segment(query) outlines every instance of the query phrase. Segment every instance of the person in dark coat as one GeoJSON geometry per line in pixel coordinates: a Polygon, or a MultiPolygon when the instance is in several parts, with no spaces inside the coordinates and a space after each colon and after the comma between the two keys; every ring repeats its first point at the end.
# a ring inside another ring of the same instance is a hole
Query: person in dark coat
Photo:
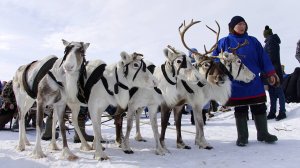
{"type": "Polygon", "coordinates": [[[278,35],[277,34],[273,34],[272,30],[269,26],[265,26],[265,28],[263,32],[263,34],[265,38],[265,44],[264,49],[268,54],[275,69],[276,73],[278,76],[280,80],[280,85],[278,86],[269,86],[268,88],[270,100],[270,111],[267,117],[268,119],[272,119],[276,118],[277,122],[278,121],[282,119],[286,118],[285,99],[284,91],[283,90],[281,84],[282,86],[283,78],[283,72],[280,59],[280,45],[281,41],[278,35]],[[278,116],[276,117],[276,112],[277,108],[276,107],[277,103],[277,99],[279,99],[279,103],[280,107],[278,116]]]}
{"type": "Polygon", "coordinates": [[[10,80],[4,87],[2,91],[1,95],[3,99],[3,103],[0,109],[0,129],[4,129],[6,124],[16,115],[17,111],[17,106],[15,96],[13,90],[12,81],[10,80]]]}
{"type": "Polygon", "coordinates": [[[299,63],[300,63],[300,39],[297,43],[296,52],[295,56],[299,63]]]}
{"type": "Polygon", "coordinates": [[[239,16],[234,16],[229,23],[229,35],[223,38],[218,41],[218,47],[214,50],[213,55],[216,56],[223,51],[232,52],[229,48],[234,48],[243,43],[247,40],[249,42],[246,46],[239,48],[236,52],[243,63],[257,76],[249,83],[233,80],[232,83],[232,92],[231,96],[225,106],[234,106],[234,112],[236,123],[238,137],[236,143],[237,146],[246,146],[248,142],[248,136],[249,138],[247,120],[249,107],[252,113],[257,131],[257,141],[264,141],[268,143],[272,143],[278,140],[276,136],[268,133],[266,112],[267,108],[265,102],[267,101],[264,86],[259,74],[263,72],[266,76],[270,85],[278,85],[279,79],[272,64],[269,57],[258,40],[254,36],[249,36],[247,32],[248,26],[243,17],[239,16]]]}

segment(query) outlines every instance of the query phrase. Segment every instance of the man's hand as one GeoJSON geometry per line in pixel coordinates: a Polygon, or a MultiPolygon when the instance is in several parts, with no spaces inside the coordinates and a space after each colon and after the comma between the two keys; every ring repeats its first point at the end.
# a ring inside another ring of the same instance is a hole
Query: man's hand
{"type": "Polygon", "coordinates": [[[12,104],[11,103],[9,107],[11,111],[12,110],[14,109],[14,105],[12,104]]]}
{"type": "Polygon", "coordinates": [[[275,86],[276,87],[280,86],[280,80],[277,74],[276,73],[274,74],[269,77],[268,76],[268,80],[267,78],[268,82],[271,86],[275,86]]]}

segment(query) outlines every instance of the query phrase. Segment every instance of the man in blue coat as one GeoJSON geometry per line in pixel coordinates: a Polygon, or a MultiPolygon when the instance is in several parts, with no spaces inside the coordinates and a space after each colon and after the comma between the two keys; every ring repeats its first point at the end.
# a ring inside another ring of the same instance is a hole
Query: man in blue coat
{"type": "Polygon", "coordinates": [[[236,143],[237,146],[245,146],[248,142],[248,128],[247,121],[249,106],[253,115],[257,131],[257,141],[264,141],[268,143],[272,143],[277,141],[277,137],[268,133],[266,113],[267,108],[265,102],[267,101],[263,83],[258,75],[263,72],[267,77],[270,85],[278,85],[279,79],[275,72],[274,68],[267,53],[264,50],[261,44],[255,37],[249,36],[247,32],[248,26],[246,22],[243,17],[239,16],[234,16],[231,20],[229,24],[229,35],[219,40],[218,44],[218,48],[213,52],[213,55],[218,55],[221,51],[225,51],[232,52],[229,48],[234,48],[243,43],[247,40],[249,42],[246,46],[239,48],[236,52],[239,56],[242,61],[256,76],[250,83],[245,83],[237,80],[232,81],[232,94],[225,106],[234,106],[236,123],[238,137],[236,143]]]}

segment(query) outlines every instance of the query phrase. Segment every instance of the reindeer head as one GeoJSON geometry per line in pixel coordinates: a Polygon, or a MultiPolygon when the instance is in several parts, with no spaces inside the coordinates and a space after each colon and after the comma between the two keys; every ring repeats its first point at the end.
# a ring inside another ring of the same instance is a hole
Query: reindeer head
{"type": "Polygon", "coordinates": [[[80,69],[84,71],[83,73],[85,73],[85,65],[86,61],[85,56],[86,49],[89,47],[89,43],[77,42],[69,42],[63,39],[62,40],[64,45],[66,46],[65,49],[63,60],[62,59],[61,65],[63,65],[63,67],[66,73],[72,73],[80,70],[80,69]]]}
{"type": "Polygon", "coordinates": [[[179,31],[182,43],[183,43],[184,47],[195,55],[196,64],[195,65],[199,71],[206,79],[210,83],[219,85],[224,83],[228,78],[228,74],[226,70],[223,65],[214,61],[214,58],[207,56],[211,53],[217,48],[217,43],[219,38],[220,28],[220,27],[217,21],[216,22],[216,23],[218,27],[218,31],[213,30],[213,29],[208,26],[205,26],[217,35],[215,44],[208,50],[207,50],[205,44],[204,47],[205,53],[203,54],[193,50],[185,43],[184,36],[187,30],[194,25],[198,23],[200,23],[200,21],[195,21],[194,23],[193,19],[187,26],[185,22],[179,27],[179,31]]]}
{"type": "Polygon", "coordinates": [[[199,73],[191,63],[191,62],[190,58],[187,57],[185,53],[177,50],[169,45],[163,51],[166,58],[166,64],[165,62],[166,68],[167,69],[169,69],[172,73],[172,77],[173,77],[187,81],[194,83],[198,83],[201,78],[201,76],[199,73]]]}
{"type": "Polygon", "coordinates": [[[120,55],[121,55],[123,68],[123,73],[131,87],[141,87],[152,88],[157,86],[157,81],[156,79],[151,72],[147,69],[147,65],[146,64],[143,60],[143,55],[135,52],[131,54],[126,53],[128,52],[123,51],[120,55]]]}
{"type": "Polygon", "coordinates": [[[243,44],[240,44],[240,42],[236,48],[229,48],[229,51],[230,49],[232,53],[230,53],[226,51],[219,54],[218,58],[221,58],[221,62],[223,63],[235,80],[242,81],[246,83],[248,83],[255,78],[255,74],[246,67],[242,62],[240,58],[240,56],[238,56],[236,51],[240,48],[245,46],[249,43],[248,42],[246,39],[243,44]]]}

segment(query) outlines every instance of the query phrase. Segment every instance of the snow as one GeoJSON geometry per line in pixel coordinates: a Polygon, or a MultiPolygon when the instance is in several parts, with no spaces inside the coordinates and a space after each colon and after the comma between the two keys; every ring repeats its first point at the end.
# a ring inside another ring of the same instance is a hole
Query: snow
{"type": "MultiPolygon", "coordinates": [[[[295,57],[296,44],[299,38],[300,23],[295,20],[300,2],[296,0],[284,1],[267,0],[263,1],[256,0],[242,2],[238,0],[216,1],[191,0],[185,1],[176,0],[156,1],[125,0],[121,1],[93,1],[79,0],[75,2],[70,0],[60,1],[45,1],[29,0],[22,2],[15,0],[0,0],[0,18],[1,22],[0,31],[0,43],[1,67],[0,80],[10,80],[18,67],[50,54],[62,56],[63,52],[62,38],[72,41],[83,41],[91,43],[87,55],[88,60],[101,59],[111,63],[119,59],[119,53],[123,50],[132,52],[136,51],[144,54],[146,58],[158,65],[163,62],[162,49],[169,44],[181,50],[186,51],[180,42],[177,28],[183,21],[193,19],[203,21],[198,27],[191,30],[188,36],[190,46],[199,48],[205,44],[209,46],[214,42],[215,37],[205,31],[205,23],[215,28],[214,19],[221,24],[221,38],[228,34],[227,25],[231,18],[236,15],[240,15],[245,18],[249,26],[249,34],[257,37],[262,44],[264,40],[262,33],[265,25],[269,25],[280,37],[282,42],[281,47],[282,64],[286,65],[286,72],[291,73],[299,65],[295,57]]],[[[183,115],[182,124],[182,133],[184,142],[193,148],[189,150],[176,148],[176,134],[172,119],[166,135],[166,144],[171,153],[161,156],[154,154],[155,144],[148,118],[142,118],[142,135],[148,142],[135,142],[134,137],[134,127],[130,139],[134,154],[126,154],[113,143],[104,144],[110,160],[100,162],[93,159],[93,151],[88,152],[80,151],[80,144],[73,144],[73,138],[74,132],[67,133],[69,148],[81,159],[74,161],[68,161],[60,159],[61,152],[48,150],[48,141],[42,141],[42,147],[47,157],[40,159],[34,159],[30,157],[35,141],[35,131],[27,131],[27,135],[32,146],[26,146],[26,151],[20,152],[15,150],[18,140],[18,132],[0,131],[0,168],[19,167],[25,168],[40,167],[107,167],[111,168],[136,167],[171,167],[190,168],[197,167],[232,168],[265,167],[270,168],[283,167],[294,168],[299,167],[300,139],[300,104],[287,104],[287,118],[281,121],[269,120],[269,133],[275,134],[279,140],[274,144],[265,144],[256,140],[256,131],[253,120],[248,120],[249,130],[249,143],[245,148],[234,145],[237,137],[233,111],[224,113],[218,112],[208,121],[205,127],[205,135],[207,140],[214,148],[210,150],[200,149],[194,145],[195,127],[190,124],[190,115],[183,115]]],[[[102,128],[104,138],[111,140],[115,139],[113,120],[104,124],[102,128]]],[[[87,125],[87,133],[92,134],[92,127],[87,125]]],[[[62,148],[62,141],[60,137],[57,144],[62,148]]]]}
{"type": "MultiPolygon", "coordinates": [[[[166,136],[166,144],[170,152],[163,156],[155,155],[154,151],[155,145],[151,128],[149,124],[149,119],[142,115],[141,124],[142,135],[148,142],[138,142],[134,140],[135,130],[135,126],[131,134],[130,141],[134,154],[126,154],[113,142],[103,144],[110,159],[106,161],[98,161],[93,159],[93,151],[80,151],[80,144],[73,144],[73,138],[74,132],[71,130],[69,134],[67,132],[68,141],[71,151],[78,155],[80,159],[73,161],[62,160],[60,151],[52,151],[48,149],[49,141],[42,141],[42,147],[47,157],[40,159],[34,159],[30,157],[35,141],[35,131],[27,131],[27,135],[32,145],[26,146],[26,150],[22,152],[15,151],[15,147],[18,142],[18,133],[9,131],[0,131],[0,167],[20,167],[24,168],[41,167],[85,167],[83,168],[93,167],[126,168],[141,167],[145,168],[164,167],[186,167],[190,168],[194,167],[225,168],[223,167],[236,168],[249,168],[266,167],[270,168],[283,167],[295,168],[299,166],[300,161],[299,157],[300,147],[300,127],[299,123],[300,115],[300,105],[295,103],[286,104],[287,114],[287,118],[280,121],[268,120],[268,124],[269,132],[277,136],[279,140],[274,144],[268,144],[256,141],[256,131],[254,123],[249,112],[250,121],[248,121],[249,131],[249,144],[245,147],[237,147],[235,143],[237,136],[233,111],[227,112],[216,112],[214,117],[209,119],[205,128],[205,135],[207,140],[214,148],[211,150],[200,149],[194,145],[195,131],[195,127],[190,124],[190,115],[183,115],[182,123],[182,134],[184,142],[193,148],[190,150],[176,148],[176,133],[173,118],[169,119],[171,124],[168,128],[166,136]]],[[[103,137],[109,140],[114,140],[115,137],[113,120],[103,124],[102,130],[103,137]]],[[[87,126],[87,132],[92,135],[92,126],[87,126]]],[[[58,146],[62,147],[62,139],[58,138],[58,146]]],[[[157,117],[160,119],[160,112],[157,117]]]]}

